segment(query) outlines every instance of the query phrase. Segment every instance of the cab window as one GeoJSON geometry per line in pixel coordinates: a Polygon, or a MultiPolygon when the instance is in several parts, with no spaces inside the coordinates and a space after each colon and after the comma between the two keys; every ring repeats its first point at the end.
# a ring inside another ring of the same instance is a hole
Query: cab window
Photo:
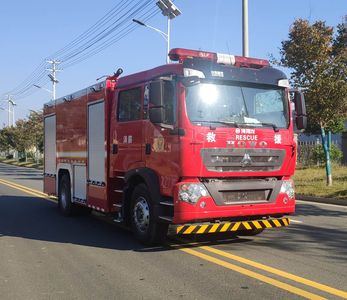
{"type": "Polygon", "coordinates": [[[120,122],[132,121],[141,119],[141,88],[136,88],[132,89],[126,90],[120,92],[118,98],[118,107],[117,120],[120,122]]]}

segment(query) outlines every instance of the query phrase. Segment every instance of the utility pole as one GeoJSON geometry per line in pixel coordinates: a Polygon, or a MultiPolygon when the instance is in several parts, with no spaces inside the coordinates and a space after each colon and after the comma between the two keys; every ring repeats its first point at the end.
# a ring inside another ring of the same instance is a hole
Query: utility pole
{"type": "Polygon", "coordinates": [[[170,51],[170,40],[171,24],[171,18],[169,14],[167,17],[167,52],[166,63],[168,64],[170,63],[170,59],[168,55],[170,51]]]}
{"type": "Polygon", "coordinates": [[[242,9],[243,15],[242,13],[243,19],[242,17],[243,23],[242,27],[243,37],[243,56],[247,57],[249,56],[249,52],[248,33],[248,0],[242,0],[243,2],[242,9]]]}
{"type": "Polygon", "coordinates": [[[52,65],[52,68],[50,69],[46,69],[46,70],[51,72],[51,74],[48,74],[48,76],[52,82],[52,97],[54,101],[56,98],[56,84],[59,83],[59,82],[56,77],[56,73],[62,70],[58,69],[57,70],[57,65],[61,63],[60,61],[56,60],[52,59],[54,60],[47,60],[46,62],[52,65]]]}
{"type": "Polygon", "coordinates": [[[12,126],[11,125],[11,110],[10,99],[10,95],[8,95],[8,100],[7,98],[8,104],[8,127],[12,126]]]}
{"type": "Polygon", "coordinates": [[[7,99],[6,100],[4,100],[8,102],[8,106],[7,110],[8,114],[8,127],[14,126],[15,122],[14,107],[16,104],[13,99],[12,96],[13,95],[7,95],[7,99]]]}

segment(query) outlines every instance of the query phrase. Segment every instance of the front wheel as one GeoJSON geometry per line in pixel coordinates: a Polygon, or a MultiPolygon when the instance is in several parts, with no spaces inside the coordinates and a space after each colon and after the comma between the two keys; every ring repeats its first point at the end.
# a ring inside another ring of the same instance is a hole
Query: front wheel
{"type": "Polygon", "coordinates": [[[167,233],[168,225],[163,223],[158,222],[154,213],[154,204],[153,200],[150,195],[148,188],[145,184],[138,184],[135,188],[132,194],[131,201],[131,224],[132,230],[136,238],[141,242],[145,244],[150,245],[157,244],[163,241],[167,233]]]}

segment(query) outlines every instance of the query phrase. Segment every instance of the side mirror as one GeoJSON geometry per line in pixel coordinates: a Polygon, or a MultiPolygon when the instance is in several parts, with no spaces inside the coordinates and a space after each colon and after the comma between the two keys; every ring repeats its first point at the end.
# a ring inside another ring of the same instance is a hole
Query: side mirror
{"type": "Polygon", "coordinates": [[[152,81],[149,86],[149,102],[152,107],[157,107],[164,106],[165,88],[165,83],[163,80],[160,80],[156,81],[152,81]]]}
{"type": "Polygon", "coordinates": [[[298,130],[302,130],[306,128],[307,126],[307,118],[305,101],[303,93],[299,91],[294,91],[293,100],[295,107],[296,116],[295,117],[296,126],[298,130]]]}
{"type": "Polygon", "coordinates": [[[174,111],[172,107],[174,104],[174,87],[171,81],[165,80],[157,80],[159,81],[154,81],[150,83],[149,89],[149,118],[152,123],[172,124],[173,118],[173,113],[174,111]]]}
{"type": "Polygon", "coordinates": [[[164,81],[160,80],[158,81],[154,81],[150,83],[149,94],[149,118],[152,123],[162,123],[164,122],[165,114],[164,108],[165,90],[165,85],[164,81]]]}
{"type": "Polygon", "coordinates": [[[297,116],[296,119],[296,126],[298,130],[302,130],[306,129],[307,125],[307,116],[297,116]]]}
{"type": "Polygon", "coordinates": [[[153,107],[149,109],[149,118],[152,123],[156,124],[160,123],[164,123],[165,115],[165,111],[163,107],[153,107]]]}

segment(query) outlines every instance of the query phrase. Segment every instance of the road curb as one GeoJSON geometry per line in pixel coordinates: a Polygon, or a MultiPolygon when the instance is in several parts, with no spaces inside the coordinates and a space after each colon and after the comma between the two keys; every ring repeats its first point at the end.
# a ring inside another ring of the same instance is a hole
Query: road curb
{"type": "Polygon", "coordinates": [[[322,203],[331,204],[343,206],[347,206],[347,199],[326,198],[321,197],[309,196],[308,196],[300,194],[297,194],[296,197],[297,200],[301,200],[304,201],[322,203]]]}

